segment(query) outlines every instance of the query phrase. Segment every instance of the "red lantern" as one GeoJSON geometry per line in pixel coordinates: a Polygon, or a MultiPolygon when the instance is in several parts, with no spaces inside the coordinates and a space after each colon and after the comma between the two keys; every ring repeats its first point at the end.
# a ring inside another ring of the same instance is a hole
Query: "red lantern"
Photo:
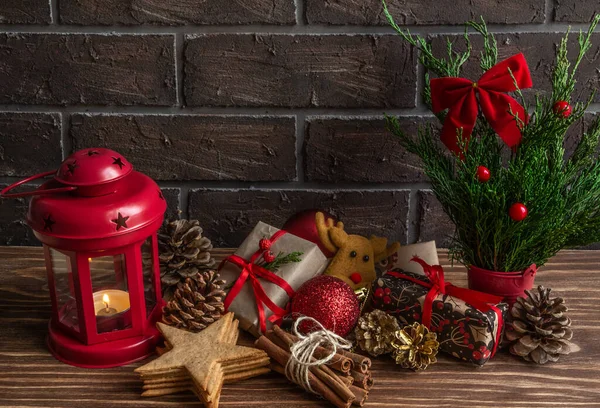
{"type": "Polygon", "coordinates": [[[159,187],[152,179],[136,171],[124,157],[112,150],[96,148],[78,151],[66,159],[58,170],[36,175],[7,187],[0,193],[1,197],[17,197],[32,196],[26,221],[43,245],[53,311],[47,341],[50,351],[59,360],[80,367],[100,368],[124,365],[152,354],[161,336],[154,325],[160,317],[163,304],[161,293],[157,246],[157,232],[163,221],[166,203],[159,187]],[[27,182],[51,175],[55,176],[36,190],[22,193],[7,194],[9,190],[27,182]]]}

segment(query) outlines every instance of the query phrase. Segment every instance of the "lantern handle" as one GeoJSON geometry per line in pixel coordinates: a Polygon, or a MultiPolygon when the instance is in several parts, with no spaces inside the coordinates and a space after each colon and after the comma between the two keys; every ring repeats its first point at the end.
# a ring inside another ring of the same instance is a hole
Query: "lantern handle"
{"type": "Polygon", "coordinates": [[[42,190],[37,189],[35,190],[18,193],[7,194],[9,191],[19,186],[30,182],[37,179],[42,178],[55,174],[57,172],[54,170],[35,175],[19,181],[5,188],[0,191],[0,198],[17,198],[29,196],[44,195],[56,193],[72,191],[78,188],[74,186],[68,186],[50,189],[42,190]]]}

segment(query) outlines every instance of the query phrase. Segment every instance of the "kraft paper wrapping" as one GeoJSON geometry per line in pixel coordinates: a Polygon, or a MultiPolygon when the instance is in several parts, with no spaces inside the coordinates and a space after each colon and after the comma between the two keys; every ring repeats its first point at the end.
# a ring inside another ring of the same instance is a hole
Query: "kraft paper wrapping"
{"type": "Polygon", "coordinates": [[[423,274],[423,269],[418,263],[410,261],[414,256],[418,256],[430,265],[439,265],[436,245],[435,241],[430,241],[403,246],[402,246],[394,253],[384,260],[378,263],[376,267],[379,277],[384,272],[395,268],[399,268],[405,271],[414,273],[423,274]]]}
{"type": "MultiPolygon", "coordinates": [[[[287,264],[280,267],[275,273],[282,278],[296,291],[303,283],[316,276],[322,274],[327,265],[328,261],[317,245],[289,233],[282,235],[272,246],[271,251],[276,255],[281,252],[288,254],[292,252],[302,252],[301,261],[287,264]]],[[[258,337],[260,336],[259,320],[254,293],[250,282],[246,281],[242,289],[230,306],[229,311],[233,312],[239,321],[239,327],[258,337]]],[[[259,222],[237,250],[235,254],[247,260],[259,249],[259,241],[263,238],[268,238],[280,230],[263,222],[259,222]]],[[[290,299],[284,290],[271,282],[259,279],[268,297],[277,305],[284,309],[290,299]]],[[[236,265],[226,262],[220,272],[221,279],[226,281],[227,293],[240,275],[241,269],[236,265]]],[[[265,306],[265,316],[267,320],[273,313],[265,306]]],[[[267,328],[272,327],[271,323],[267,321],[267,328]]]]}

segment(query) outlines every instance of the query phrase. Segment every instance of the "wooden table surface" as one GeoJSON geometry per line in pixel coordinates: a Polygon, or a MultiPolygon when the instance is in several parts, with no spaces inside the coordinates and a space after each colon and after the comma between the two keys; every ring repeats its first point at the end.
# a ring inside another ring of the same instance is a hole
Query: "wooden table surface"
{"type": "MultiPolygon", "coordinates": [[[[566,299],[575,334],[574,341],[581,346],[582,351],[562,358],[558,363],[541,366],[528,364],[504,351],[480,369],[442,354],[437,364],[420,373],[400,369],[385,357],[374,361],[373,370],[374,385],[366,407],[600,407],[600,315],[598,282],[600,277],[600,251],[563,251],[542,268],[536,282],[551,287],[566,299]]],[[[45,338],[51,311],[41,247],[0,247],[0,407],[197,407],[202,406],[191,393],[155,398],[140,398],[141,383],[133,370],[138,364],[113,369],[95,370],[75,368],[59,362],[50,355],[45,346],[45,338]]],[[[222,407],[327,407],[326,403],[304,392],[279,375],[271,374],[223,387],[221,402],[222,407]]],[[[440,252],[440,262],[445,267],[447,279],[460,287],[466,285],[466,274],[462,266],[449,266],[446,250],[440,252]]],[[[246,344],[252,339],[244,334],[240,340],[246,344]]],[[[216,255],[221,259],[228,250],[219,250],[216,255]]]]}

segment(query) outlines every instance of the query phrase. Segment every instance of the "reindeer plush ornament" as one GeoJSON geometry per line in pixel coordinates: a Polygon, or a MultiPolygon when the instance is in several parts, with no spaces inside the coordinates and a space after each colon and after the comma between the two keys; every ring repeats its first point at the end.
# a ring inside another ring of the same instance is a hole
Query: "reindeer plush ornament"
{"type": "Polygon", "coordinates": [[[397,241],[387,247],[387,238],[373,236],[369,239],[358,235],[349,235],[344,230],[344,224],[340,222],[335,223],[331,218],[326,219],[322,212],[316,212],[315,221],[320,240],[326,248],[335,254],[324,274],[339,278],[356,290],[367,286],[376,278],[375,263],[385,259],[399,249],[400,245],[397,241]]]}

